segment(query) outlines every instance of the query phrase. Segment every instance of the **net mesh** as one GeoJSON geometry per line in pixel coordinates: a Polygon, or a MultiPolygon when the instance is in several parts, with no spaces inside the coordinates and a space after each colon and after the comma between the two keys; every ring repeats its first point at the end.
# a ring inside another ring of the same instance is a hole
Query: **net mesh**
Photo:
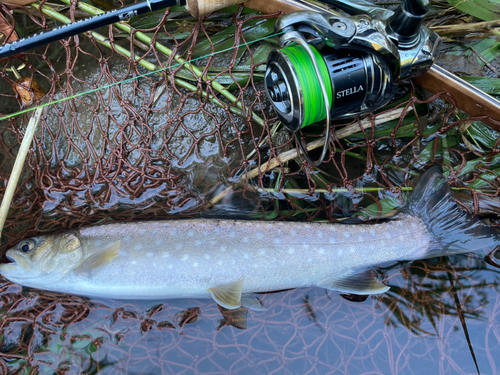
{"type": "MultiPolygon", "coordinates": [[[[246,14],[241,6],[232,16],[216,13],[197,22],[180,11],[168,11],[134,29],[131,36],[110,26],[99,30],[103,37],[82,35],[27,52],[21,59],[0,62],[0,117],[22,109],[22,99],[11,90],[16,80],[9,68],[21,61],[26,65],[20,74],[37,80],[49,101],[74,97],[45,108],[3,231],[2,252],[23,238],[94,223],[197,216],[222,206],[224,215],[247,207],[255,218],[338,221],[361,211],[369,218],[379,218],[403,202],[402,186],[412,186],[411,180],[428,162],[441,164],[452,186],[462,188],[460,202],[465,208],[480,214],[493,206],[499,191],[499,140],[495,133],[468,117],[457,120],[455,106],[443,104],[447,93],[424,97],[408,84],[392,109],[347,123],[337,124],[324,165],[312,169],[299,155],[286,162],[276,158],[297,148],[294,137],[278,123],[265,94],[262,78],[263,61],[257,59],[267,41],[249,43],[273,32],[255,32],[271,25],[277,15],[246,14]],[[137,40],[139,31],[173,51],[168,55],[137,40]],[[77,98],[73,95],[108,85],[113,85],[77,98]],[[179,65],[179,55],[190,61],[201,56],[191,65],[179,65]],[[470,134],[482,135],[483,144],[474,143],[470,134]],[[221,54],[205,56],[226,47],[235,47],[221,54]],[[387,123],[377,124],[384,115],[394,116],[387,123]],[[143,76],[147,72],[169,66],[160,72],[143,76]]],[[[208,367],[214,373],[239,371],[248,362],[235,360],[234,368],[218,367],[221,348],[236,344],[229,336],[217,336],[212,322],[188,331],[186,324],[195,322],[199,311],[180,303],[145,309],[138,305],[104,305],[84,299],[45,292],[25,291],[4,280],[2,284],[2,372],[8,373],[7,366],[19,373],[67,373],[104,371],[119,361],[122,370],[153,372],[160,366],[165,373],[196,372],[208,367]],[[194,357],[181,342],[193,341],[204,336],[210,344],[205,358],[194,357]],[[171,337],[169,344],[152,349],[142,338],[149,333],[149,339],[158,340],[158,331],[171,337]],[[127,362],[123,353],[134,355],[127,362]],[[168,360],[171,351],[176,359],[168,360]]],[[[432,315],[425,315],[430,307],[437,309],[436,315],[454,315],[438,327],[442,336],[457,324],[457,316],[446,312],[451,303],[429,301],[430,293],[408,292],[413,302],[397,306],[393,300],[373,300],[348,324],[342,312],[351,310],[347,302],[335,305],[324,291],[308,290],[280,295],[272,311],[253,323],[257,330],[281,330],[270,322],[298,300],[306,306],[310,300],[324,311],[334,311],[315,320],[314,310],[303,309],[294,316],[280,316],[288,327],[307,342],[313,335],[311,326],[318,325],[319,341],[334,343],[343,334],[332,330],[331,323],[358,330],[360,343],[370,319],[384,315],[387,326],[373,335],[372,348],[378,348],[386,334],[394,338],[392,350],[411,350],[414,336],[436,329],[432,315]],[[406,347],[398,342],[397,332],[386,328],[400,324],[408,328],[406,347]]],[[[320,357],[321,346],[281,351],[285,343],[278,343],[273,332],[255,346],[248,332],[233,349],[243,357],[264,356],[257,365],[260,373],[280,372],[286,362],[296,355],[295,361],[319,374],[337,370],[348,374],[354,360],[342,357],[343,350],[338,347],[340,363],[320,357]]],[[[25,113],[0,122],[0,196],[4,191],[31,113],[25,113]]],[[[1,3],[2,10],[16,9],[12,23],[22,23],[23,28],[53,26],[51,19],[41,11],[1,3]]],[[[392,359],[374,359],[373,352],[359,354],[359,373],[370,372],[368,362],[383,373],[392,359]]],[[[481,292],[473,288],[459,291],[471,303],[465,308],[474,318],[481,292]]],[[[423,263],[411,268],[417,282],[443,269],[423,263]]],[[[205,322],[216,320],[219,313],[214,304],[200,302],[205,322]]],[[[325,130],[321,126],[311,128],[304,142],[315,142],[325,130]]],[[[397,374],[416,360],[409,357],[389,366],[397,374]]],[[[445,368],[460,368],[448,352],[445,368]]],[[[463,277],[479,289],[485,284],[477,283],[464,271],[463,277]]],[[[74,21],[78,11],[73,2],[68,17],[74,21]]],[[[400,275],[394,277],[401,287],[407,279],[400,275]]],[[[465,270],[475,267],[478,259],[471,259],[465,270]]],[[[498,335],[493,323],[488,329],[498,335]]]]}

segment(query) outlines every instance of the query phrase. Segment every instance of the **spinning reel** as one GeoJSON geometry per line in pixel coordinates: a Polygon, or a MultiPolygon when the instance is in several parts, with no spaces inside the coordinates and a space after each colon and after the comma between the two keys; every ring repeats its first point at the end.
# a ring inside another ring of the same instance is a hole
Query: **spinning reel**
{"type": "Polygon", "coordinates": [[[272,51],[268,57],[265,81],[268,96],[279,118],[288,129],[294,132],[302,151],[310,163],[315,166],[321,164],[326,154],[330,132],[330,124],[333,119],[358,116],[386,105],[393,98],[399,82],[425,73],[433,65],[440,43],[439,35],[422,26],[422,21],[428,10],[429,0],[405,0],[396,11],[382,9],[362,0],[348,1],[329,0],[331,4],[353,16],[346,17],[333,13],[307,11],[291,13],[280,18],[275,25],[275,32],[284,32],[279,41],[282,49],[272,51]],[[297,130],[326,119],[327,124],[325,142],[320,159],[315,162],[311,160],[297,135],[297,130]]]}

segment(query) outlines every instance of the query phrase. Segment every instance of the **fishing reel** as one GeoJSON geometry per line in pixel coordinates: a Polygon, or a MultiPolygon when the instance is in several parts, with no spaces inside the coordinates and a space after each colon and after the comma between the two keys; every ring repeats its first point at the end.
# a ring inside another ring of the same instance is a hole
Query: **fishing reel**
{"type": "Polygon", "coordinates": [[[393,97],[400,81],[421,75],[431,67],[436,57],[440,42],[439,36],[422,25],[422,21],[428,10],[429,0],[405,0],[396,11],[382,9],[362,0],[347,1],[329,0],[328,3],[352,15],[347,17],[334,13],[307,11],[291,13],[282,17],[276,22],[275,31],[282,34],[280,38],[280,49],[272,51],[268,57],[265,81],[267,94],[282,123],[296,135],[299,144],[308,161],[315,166],[321,164],[326,154],[332,120],[361,115],[386,105],[393,97]],[[327,124],[326,135],[322,155],[318,161],[312,162],[297,135],[297,130],[326,119],[327,124]]]}

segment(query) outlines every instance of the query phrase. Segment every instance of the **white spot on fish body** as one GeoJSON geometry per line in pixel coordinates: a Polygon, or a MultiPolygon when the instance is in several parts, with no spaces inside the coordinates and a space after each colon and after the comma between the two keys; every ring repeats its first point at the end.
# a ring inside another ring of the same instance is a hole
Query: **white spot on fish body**
{"type": "Polygon", "coordinates": [[[345,238],[350,238],[351,236],[352,235],[348,232],[346,230],[343,234],[345,238]]]}
{"type": "Polygon", "coordinates": [[[225,252],[227,250],[226,246],[221,246],[220,249],[221,252],[225,252]]]}
{"type": "Polygon", "coordinates": [[[139,232],[142,236],[143,235],[147,233],[148,232],[147,229],[140,229],[139,232]]]}
{"type": "Polygon", "coordinates": [[[312,263],[312,258],[308,258],[307,261],[308,263],[312,263]]]}
{"type": "Polygon", "coordinates": [[[193,237],[195,235],[195,231],[191,229],[192,230],[189,230],[187,234],[189,237],[193,237]]]}
{"type": "Polygon", "coordinates": [[[176,243],[175,249],[178,251],[182,250],[184,246],[183,243],[178,243],[177,245],[176,243]]]}
{"type": "Polygon", "coordinates": [[[143,245],[140,243],[136,243],[134,247],[135,250],[138,251],[142,250],[143,249],[143,245]]]}
{"type": "Polygon", "coordinates": [[[249,243],[250,241],[249,237],[243,237],[242,242],[245,243],[249,243]]]}
{"type": "Polygon", "coordinates": [[[195,245],[199,247],[203,246],[204,245],[204,241],[203,240],[199,240],[195,242],[195,245]]]}
{"type": "Polygon", "coordinates": [[[198,267],[199,263],[198,262],[194,262],[193,265],[194,267],[198,267]]]}
{"type": "Polygon", "coordinates": [[[210,254],[206,253],[205,255],[204,253],[204,258],[208,260],[209,259],[211,258],[210,254]]]}
{"type": "Polygon", "coordinates": [[[290,247],[288,251],[289,254],[291,255],[295,253],[295,249],[292,247],[290,247]]]}
{"type": "Polygon", "coordinates": [[[173,267],[172,263],[171,265],[170,263],[167,267],[168,269],[172,269],[173,267]]]}
{"type": "Polygon", "coordinates": [[[266,254],[266,249],[260,249],[258,253],[258,255],[261,255],[262,256],[266,254]]]}
{"type": "Polygon", "coordinates": [[[280,237],[275,237],[273,241],[274,244],[281,244],[282,241],[280,237]]]}
{"type": "Polygon", "coordinates": [[[341,249],[340,248],[337,252],[338,256],[341,256],[343,254],[343,250],[341,249]]]}
{"type": "Polygon", "coordinates": [[[131,236],[129,235],[126,236],[122,239],[125,241],[129,241],[131,238],[131,236]]]}
{"type": "Polygon", "coordinates": [[[291,229],[289,233],[291,236],[295,236],[297,234],[296,230],[292,229],[291,229]]]}
{"type": "Polygon", "coordinates": [[[374,229],[370,229],[369,232],[372,237],[376,237],[376,231],[374,229]]]}
{"type": "Polygon", "coordinates": [[[218,261],[218,265],[221,266],[222,266],[223,262],[222,261],[218,261]]]}
{"type": "Polygon", "coordinates": [[[156,246],[160,246],[164,244],[164,241],[162,240],[156,240],[155,243],[156,246]]]}
{"type": "Polygon", "coordinates": [[[154,254],[152,253],[154,252],[147,252],[146,256],[147,254],[147,257],[152,258],[154,254]]]}
{"type": "Polygon", "coordinates": [[[387,231],[388,232],[385,232],[384,236],[386,237],[384,238],[391,239],[392,239],[392,237],[391,233],[387,231]]]}
{"type": "Polygon", "coordinates": [[[263,237],[264,237],[262,233],[260,233],[260,232],[256,234],[256,238],[259,239],[263,239],[263,237]]]}
{"type": "Polygon", "coordinates": [[[322,230],[318,230],[316,235],[318,238],[322,238],[324,234],[322,230]]]}
{"type": "Polygon", "coordinates": [[[166,258],[169,257],[170,254],[167,252],[163,252],[162,254],[162,258],[166,258]]]}
{"type": "Polygon", "coordinates": [[[250,257],[249,253],[244,253],[243,258],[245,259],[249,259],[250,257]]]}
{"type": "Polygon", "coordinates": [[[349,249],[350,253],[355,253],[355,247],[354,246],[350,246],[349,249]]]}
{"type": "Polygon", "coordinates": [[[176,229],[172,229],[170,232],[171,237],[172,236],[176,236],[177,234],[177,230],[176,229]]]}
{"type": "Polygon", "coordinates": [[[183,261],[185,261],[189,259],[189,255],[188,254],[184,254],[182,258],[183,261]]]}
{"type": "Polygon", "coordinates": [[[234,238],[233,239],[237,237],[237,233],[235,231],[231,231],[229,234],[230,238],[234,238]]]}
{"type": "Polygon", "coordinates": [[[321,247],[318,251],[319,254],[323,255],[325,252],[326,251],[322,248],[321,247]]]}
{"type": "Polygon", "coordinates": [[[334,237],[330,237],[329,239],[329,243],[331,244],[335,244],[337,242],[335,238],[334,237]]]}
{"type": "Polygon", "coordinates": [[[137,260],[136,262],[135,260],[131,262],[132,265],[136,265],[137,264],[137,260]]]}
{"type": "Polygon", "coordinates": [[[231,263],[234,265],[236,264],[236,260],[233,259],[231,263]]]}

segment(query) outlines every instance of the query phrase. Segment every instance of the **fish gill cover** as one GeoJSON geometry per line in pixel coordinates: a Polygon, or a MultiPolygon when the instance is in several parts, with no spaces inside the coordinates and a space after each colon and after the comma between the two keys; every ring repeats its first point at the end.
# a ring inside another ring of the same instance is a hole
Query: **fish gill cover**
{"type": "MultiPolygon", "coordinates": [[[[428,165],[440,163],[459,203],[468,211],[487,216],[497,227],[500,161],[498,133],[442,101],[450,94],[427,95],[408,83],[391,106],[380,114],[336,124],[326,162],[319,168],[310,168],[295,152],[295,140],[278,122],[264,93],[263,70],[269,49],[277,47],[273,31],[275,16],[236,7],[194,21],[182,8],[172,8],[133,19],[120,29],[109,27],[30,51],[19,59],[0,61],[0,117],[24,108],[23,99],[11,89],[16,85],[12,65],[25,77],[36,79],[49,102],[72,97],[45,108],[20,180],[2,236],[2,251],[24,238],[97,223],[218,215],[262,219],[340,222],[384,218],[402,205],[405,193],[428,165]],[[113,85],[76,98],[74,94],[113,85]],[[161,67],[172,67],[153,74],[137,78],[161,67]],[[191,66],[178,64],[198,58],[191,66]],[[235,46],[223,54],[206,56],[235,46]]],[[[104,374],[133,373],[317,373],[371,374],[434,373],[497,373],[500,366],[500,304],[497,254],[492,254],[485,259],[476,255],[452,257],[379,268],[391,291],[355,304],[356,298],[317,288],[286,291],[261,296],[268,309],[260,313],[243,309],[230,313],[209,300],[188,299],[154,303],[98,300],[27,289],[2,279],[0,287],[0,373],[100,373],[104,374]]],[[[64,23],[83,12],[97,12],[91,5],[64,1],[57,6],[33,4],[31,8],[1,4],[3,16],[17,25],[16,32],[28,34],[54,25],[53,16],[64,23]]],[[[493,43],[447,44],[443,64],[448,59],[465,74],[480,75],[491,68],[498,69],[498,47],[492,37],[493,43]]],[[[23,113],[0,122],[0,190],[3,195],[31,113],[23,113]]],[[[307,143],[322,137],[323,125],[308,128],[307,143]]],[[[497,95],[498,84],[478,78],[475,83],[497,95]]],[[[432,26],[447,22],[437,13],[428,19],[432,26]]],[[[450,7],[457,22],[468,17],[450,7]]]]}

